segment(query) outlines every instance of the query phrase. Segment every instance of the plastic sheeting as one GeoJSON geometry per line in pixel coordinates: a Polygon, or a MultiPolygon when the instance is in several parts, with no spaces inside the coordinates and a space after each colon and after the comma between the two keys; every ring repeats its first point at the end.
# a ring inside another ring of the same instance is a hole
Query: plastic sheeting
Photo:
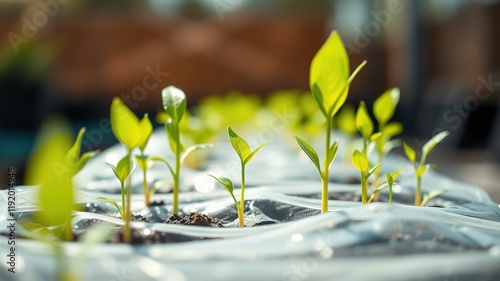
{"type": "MultiPolygon", "coordinates": [[[[161,233],[173,238],[177,243],[147,245],[101,244],[92,249],[81,280],[361,280],[500,280],[500,208],[479,188],[460,183],[431,172],[424,176],[423,194],[439,188],[448,191],[429,201],[427,208],[408,205],[413,202],[414,180],[411,167],[404,160],[394,157],[386,161],[382,170],[392,171],[399,167],[404,167],[398,185],[394,187],[394,204],[387,204],[387,192],[381,192],[381,201],[367,205],[346,199],[359,199],[359,185],[347,183],[358,175],[345,159],[338,158],[332,168],[329,207],[330,213],[320,214],[320,184],[312,167],[292,145],[269,145],[248,165],[245,210],[245,228],[237,228],[237,212],[229,195],[206,176],[207,172],[231,177],[239,191],[237,158],[226,142],[212,150],[212,156],[201,170],[183,170],[183,191],[180,198],[182,212],[199,212],[213,216],[224,224],[224,229],[139,222],[132,223],[134,230],[146,233],[161,233]]],[[[86,211],[76,214],[72,222],[76,232],[95,221],[104,221],[119,226],[123,224],[112,205],[94,200],[101,195],[120,201],[119,187],[110,170],[101,163],[118,158],[123,151],[118,147],[114,147],[95,158],[75,180],[80,187],[76,200],[87,207],[86,211]]],[[[37,241],[18,238],[16,251],[17,259],[17,273],[13,274],[3,267],[0,273],[0,280],[54,280],[55,259],[47,245],[37,241]]],[[[164,221],[171,213],[171,195],[166,190],[155,195],[154,200],[166,202],[164,206],[145,207],[142,201],[140,172],[133,175],[133,212],[155,221],[164,221]]],[[[17,188],[17,217],[29,217],[36,208],[36,187],[24,187],[17,188]]],[[[166,140],[163,134],[155,133],[148,154],[167,156],[166,140]]],[[[150,175],[150,182],[168,178],[167,168],[155,164],[150,175]]],[[[81,250],[80,243],[63,243],[67,255],[75,260],[81,250]]],[[[8,216],[4,207],[0,212],[1,230],[5,229],[8,216]]],[[[6,257],[7,238],[0,236],[2,257],[6,257]]],[[[0,196],[0,206],[6,206],[7,199],[4,191],[0,196]]]]}

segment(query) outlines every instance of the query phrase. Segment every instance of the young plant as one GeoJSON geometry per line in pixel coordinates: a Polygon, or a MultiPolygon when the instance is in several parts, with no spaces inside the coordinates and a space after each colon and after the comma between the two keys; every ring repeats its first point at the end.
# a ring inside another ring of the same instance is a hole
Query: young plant
{"type": "Polygon", "coordinates": [[[372,168],[369,159],[369,152],[368,152],[370,143],[377,141],[381,137],[381,133],[377,133],[373,134],[374,128],[373,123],[368,113],[365,102],[361,101],[356,114],[356,126],[359,132],[361,133],[363,141],[363,147],[362,151],[354,150],[353,154],[352,159],[354,166],[361,172],[362,201],[363,205],[368,203],[367,195],[368,185],[368,178],[381,166],[382,162],[380,162],[372,168]]]}
{"type": "Polygon", "coordinates": [[[245,178],[245,168],[248,163],[255,155],[258,151],[264,147],[267,143],[262,144],[253,151],[251,151],[249,144],[229,127],[228,126],[227,130],[230,142],[233,148],[237,154],[240,159],[241,167],[241,187],[239,207],[233,192],[233,184],[229,179],[225,178],[217,178],[211,175],[210,176],[217,180],[230,194],[235,202],[238,213],[239,227],[244,227],[244,207],[245,209],[244,200],[245,178]]]}
{"type": "MultiPolygon", "coordinates": [[[[398,122],[389,122],[393,116],[400,97],[400,92],[398,88],[392,88],[383,93],[374,103],[373,108],[373,113],[378,125],[378,131],[381,135],[375,142],[375,146],[378,157],[378,162],[382,162],[389,151],[393,148],[398,145],[398,143],[390,140],[396,135],[400,134],[402,131],[402,125],[398,122]]],[[[375,178],[374,185],[377,186],[381,175],[381,169],[377,169],[375,172],[375,178]]]]}
{"type": "Polygon", "coordinates": [[[187,103],[185,93],[181,90],[173,86],[168,86],[162,90],[162,100],[164,109],[168,116],[169,117],[165,123],[165,130],[169,141],[170,147],[175,157],[175,165],[173,169],[167,161],[162,160],[168,167],[173,179],[173,212],[174,214],[178,213],[178,205],[180,174],[180,168],[186,157],[192,152],[199,149],[210,147],[213,145],[205,143],[192,145],[185,150],[181,140],[180,123],[186,111],[187,103]]]}
{"type": "Polygon", "coordinates": [[[72,213],[75,209],[72,179],[97,152],[98,151],[87,152],[80,156],[80,148],[85,128],[80,130],[74,144],[70,146],[71,140],[71,135],[66,124],[62,124],[57,121],[50,121],[42,127],[41,135],[38,140],[36,149],[28,162],[26,174],[26,183],[31,185],[40,184],[39,197],[39,203],[41,210],[38,215],[42,226],[62,226],[63,234],[60,239],[72,242],[73,238],[71,223],[72,213]],[[69,151],[65,151],[65,147],[70,147],[69,151]]]}
{"type": "Polygon", "coordinates": [[[356,149],[353,151],[352,160],[353,164],[360,172],[361,176],[362,198],[362,204],[368,204],[369,202],[367,197],[368,191],[367,192],[368,186],[368,179],[382,163],[378,163],[378,164],[371,168],[368,160],[365,154],[356,149]]]}
{"type": "MultiPolygon", "coordinates": [[[[145,202],[146,206],[150,205],[151,198],[154,193],[154,190],[149,191],[149,186],[147,180],[147,170],[152,166],[152,162],[149,158],[144,152],[147,144],[152,133],[153,129],[151,122],[146,122],[139,124],[142,126],[141,129],[144,139],[138,147],[141,153],[135,157],[139,167],[140,167],[143,172],[143,191],[145,198],[145,202]]],[[[149,120],[148,116],[146,113],[143,117],[149,120]]]]}
{"type": "Polygon", "coordinates": [[[420,162],[417,162],[416,157],[416,153],[414,149],[404,142],[403,143],[404,151],[408,159],[412,164],[415,170],[417,182],[415,194],[415,206],[421,206],[421,184],[422,178],[426,171],[431,168],[435,168],[435,164],[427,164],[426,161],[428,156],[433,149],[450,134],[448,131],[444,131],[439,133],[426,142],[422,148],[420,162]]]}
{"type": "Polygon", "coordinates": [[[393,172],[392,174],[388,172],[386,172],[386,178],[387,182],[381,186],[374,190],[374,191],[371,197],[369,198],[368,203],[371,203],[374,199],[379,193],[379,192],[388,187],[389,189],[389,203],[393,203],[393,194],[392,189],[393,185],[402,169],[403,168],[399,168],[399,169],[393,172]]]}
{"type": "MultiPolygon", "coordinates": [[[[124,241],[128,244],[131,240],[131,231],[130,227],[131,209],[131,190],[130,175],[132,174],[134,165],[129,163],[132,162],[131,156],[133,149],[140,147],[145,148],[151,134],[152,125],[146,113],[140,121],[137,117],[126,105],[120,98],[115,97],[112,103],[110,113],[110,121],[113,134],[124,146],[126,150],[126,155],[117,165],[113,170],[115,174],[122,184],[122,208],[121,213],[122,217],[125,221],[124,234],[124,241]]],[[[111,200],[103,200],[108,202],[111,200]]],[[[113,168],[113,165],[108,164],[113,168]]]]}
{"type": "Polygon", "coordinates": [[[294,136],[299,145],[314,164],[320,176],[322,184],[322,205],[321,209],[323,214],[328,211],[328,194],[329,172],[330,167],[335,157],[338,147],[338,141],[331,142],[332,119],[345,102],[348,92],[350,84],[357,74],[366,63],[365,61],[359,65],[353,73],[349,76],[350,71],[349,61],[346,50],[338,33],[334,31],[317,53],[311,62],[310,75],[310,86],[312,94],[318,106],[326,121],[326,129],[325,152],[323,164],[323,169],[321,169],[319,158],[317,153],[311,145],[301,138],[294,136]]]}

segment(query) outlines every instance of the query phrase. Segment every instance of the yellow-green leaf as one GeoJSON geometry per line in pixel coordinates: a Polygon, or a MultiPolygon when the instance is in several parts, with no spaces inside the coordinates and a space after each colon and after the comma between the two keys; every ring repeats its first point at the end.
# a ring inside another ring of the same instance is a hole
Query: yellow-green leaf
{"type": "Polygon", "coordinates": [[[310,87],[317,101],[327,114],[326,117],[330,118],[338,111],[345,101],[347,95],[348,89],[347,85],[350,73],[349,61],[346,50],[338,33],[334,30],[326,41],[316,54],[312,61],[310,71],[310,87]],[[320,93],[317,92],[319,88],[320,93]]]}
{"type": "Polygon", "coordinates": [[[151,122],[147,114],[146,113],[140,121],[138,126],[139,128],[140,134],[140,138],[138,142],[138,146],[142,152],[144,150],[147,144],[152,133],[153,129],[151,122]]]}
{"type": "Polygon", "coordinates": [[[339,112],[336,116],[336,125],[340,131],[341,131],[350,136],[354,136],[357,132],[356,123],[356,116],[354,107],[350,104],[345,104],[340,110],[339,112]]]}
{"type": "Polygon", "coordinates": [[[367,159],[366,158],[359,150],[355,149],[353,152],[352,158],[352,162],[355,167],[361,172],[364,172],[368,170],[369,164],[367,159]]]}
{"type": "Polygon", "coordinates": [[[244,162],[251,153],[251,151],[250,147],[246,141],[237,134],[229,127],[227,129],[230,142],[232,146],[238,155],[241,161],[244,162]]]}
{"type": "Polygon", "coordinates": [[[373,123],[367,111],[366,104],[362,101],[361,101],[357,111],[356,118],[356,126],[359,132],[360,132],[364,139],[369,139],[372,134],[374,129],[373,127],[373,123]]]}
{"type": "Polygon", "coordinates": [[[390,122],[383,127],[382,130],[383,135],[388,139],[389,139],[403,132],[403,126],[401,123],[397,122],[390,122]]]}
{"type": "Polygon", "coordinates": [[[416,154],[414,150],[414,149],[404,142],[403,141],[403,145],[404,151],[408,159],[412,164],[415,163],[416,158],[416,154]]]}
{"type": "Polygon", "coordinates": [[[119,97],[115,97],[112,103],[110,112],[111,112],[110,120],[112,131],[115,137],[125,146],[128,151],[131,151],[140,144],[138,143],[140,134],[139,125],[139,121],[137,117],[126,105],[119,97]]]}
{"type": "Polygon", "coordinates": [[[393,116],[400,97],[400,92],[398,88],[392,88],[383,93],[374,103],[373,109],[373,113],[379,125],[379,128],[383,128],[387,123],[393,116]]]}
{"type": "Polygon", "coordinates": [[[297,136],[294,135],[294,137],[301,148],[306,154],[313,163],[317,169],[318,172],[321,176],[321,171],[319,159],[318,155],[314,148],[306,141],[297,136]]]}
{"type": "Polygon", "coordinates": [[[444,131],[440,133],[439,133],[433,137],[427,142],[423,145],[422,152],[421,165],[425,164],[426,159],[427,157],[430,153],[436,146],[438,144],[444,140],[449,134],[449,132],[448,131],[444,131]]]}

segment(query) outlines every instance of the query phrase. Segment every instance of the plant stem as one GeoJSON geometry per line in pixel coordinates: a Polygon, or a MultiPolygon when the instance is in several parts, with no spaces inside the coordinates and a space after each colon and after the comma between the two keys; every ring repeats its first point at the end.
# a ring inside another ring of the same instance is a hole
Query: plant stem
{"type": "Polygon", "coordinates": [[[417,183],[415,195],[415,206],[420,206],[421,202],[421,177],[419,176],[417,176],[417,183]]]}
{"type": "Polygon", "coordinates": [[[393,198],[392,189],[392,185],[389,185],[389,203],[392,204],[393,198]]]}
{"type": "Polygon", "coordinates": [[[241,168],[242,172],[241,185],[240,204],[238,211],[239,226],[240,228],[244,227],[244,210],[245,206],[244,199],[245,177],[245,165],[242,160],[241,163],[241,168]]]}
{"type": "Polygon", "coordinates": [[[332,122],[331,118],[327,118],[326,127],[326,136],[325,149],[324,164],[323,173],[321,178],[322,182],[322,199],[321,212],[324,213],[328,212],[328,200],[329,170],[330,166],[329,159],[329,154],[331,134],[332,122]]]}
{"type": "MultiPolygon", "coordinates": [[[[122,208],[125,208],[124,214],[125,214],[125,225],[124,230],[123,239],[125,243],[130,243],[131,241],[131,231],[130,227],[131,213],[131,175],[130,177],[126,179],[126,203],[125,207],[123,205],[122,208]]],[[[127,159],[130,163],[131,155],[131,151],[127,151],[127,159]]],[[[130,174],[130,164],[128,173],[130,174]]]]}
{"type": "MultiPolygon", "coordinates": [[[[150,197],[148,185],[147,180],[147,170],[145,169],[143,171],[143,190],[145,198],[145,202],[146,206],[150,206],[150,197]]],[[[147,168],[147,164],[146,162],[146,166],[145,168],[147,168]]]]}
{"type": "Polygon", "coordinates": [[[180,124],[176,123],[175,136],[176,147],[175,156],[175,172],[173,176],[174,185],[173,186],[173,213],[176,214],[178,213],[178,209],[179,201],[178,203],[179,190],[180,168],[181,163],[180,159],[181,155],[180,144],[180,138],[179,125],[180,124]]]}
{"type": "Polygon", "coordinates": [[[367,178],[365,174],[367,172],[362,172],[362,177],[361,181],[362,189],[362,204],[367,204],[367,178]]]}
{"type": "Polygon", "coordinates": [[[121,215],[123,220],[125,220],[125,208],[126,204],[125,199],[125,189],[124,182],[120,181],[121,187],[121,194],[122,206],[120,214],[121,215]]]}

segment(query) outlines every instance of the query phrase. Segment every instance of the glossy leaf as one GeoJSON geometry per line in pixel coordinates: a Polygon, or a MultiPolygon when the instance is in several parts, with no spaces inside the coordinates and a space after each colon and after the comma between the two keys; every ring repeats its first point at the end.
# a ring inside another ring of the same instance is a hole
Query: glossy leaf
{"type": "Polygon", "coordinates": [[[379,163],[370,169],[369,170],[367,175],[370,176],[384,163],[381,162],[379,163]]]}
{"type": "Polygon", "coordinates": [[[294,137],[297,142],[301,148],[313,163],[317,169],[320,174],[321,174],[321,171],[319,159],[318,155],[314,148],[306,141],[297,136],[294,135],[294,137]]]}
{"type": "Polygon", "coordinates": [[[421,165],[425,164],[426,159],[427,157],[430,153],[436,146],[438,144],[444,140],[449,134],[449,132],[448,131],[444,131],[440,133],[439,133],[433,137],[427,142],[423,145],[422,152],[421,165]]]}
{"type": "Polygon", "coordinates": [[[128,155],[126,155],[120,160],[116,166],[113,165],[109,163],[105,163],[111,167],[115,175],[119,180],[119,181],[123,183],[133,172],[135,168],[135,165],[133,161],[130,161],[128,155]]]}
{"type": "Polygon", "coordinates": [[[126,147],[127,151],[131,151],[139,145],[140,132],[139,125],[139,121],[137,117],[123,102],[120,98],[115,97],[112,103],[110,113],[110,120],[112,131],[115,137],[126,147]]]}
{"type": "Polygon", "coordinates": [[[357,111],[356,118],[356,126],[359,132],[360,132],[364,139],[369,139],[372,134],[374,129],[373,127],[373,123],[369,115],[367,110],[366,105],[363,101],[361,101],[357,111]]]}
{"type": "Polygon", "coordinates": [[[355,167],[361,172],[364,172],[368,170],[369,166],[368,160],[366,158],[359,150],[355,149],[353,152],[352,158],[352,162],[355,167]]]}
{"type": "Polygon", "coordinates": [[[411,163],[415,163],[416,159],[416,154],[413,148],[412,148],[407,144],[404,141],[403,144],[404,151],[408,159],[411,163]]]}
{"type": "Polygon", "coordinates": [[[338,140],[335,140],[330,147],[328,151],[328,162],[330,167],[333,162],[335,158],[338,151],[338,147],[339,143],[338,140]]]}
{"type": "Polygon", "coordinates": [[[393,117],[395,110],[400,98],[400,92],[398,88],[392,88],[383,93],[380,97],[375,100],[373,107],[373,113],[379,125],[379,128],[383,128],[388,121],[393,117]]]}
{"type": "Polygon", "coordinates": [[[232,146],[238,155],[241,161],[244,162],[246,159],[251,153],[251,151],[250,147],[246,141],[237,134],[229,127],[228,126],[227,130],[230,142],[232,146]]]}
{"type": "Polygon", "coordinates": [[[185,93],[180,89],[174,86],[168,86],[162,90],[162,101],[165,112],[178,124],[181,120],[186,110],[187,103],[185,93]]]}
{"type": "Polygon", "coordinates": [[[184,149],[184,148],[181,143],[177,143],[177,137],[179,133],[179,129],[178,124],[177,124],[172,120],[174,119],[168,119],[166,123],[165,124],[165,128],[171,149],[174,153],[179,150],[181,153],[184,149]]]}
{"type": "Polygon", "coordinates": [[[327,114],[333,112],[330,116],[326,115],[327,118],[331,117],[343,104],[347,96],[347,91],[346,87],[350,72],[349,61],[346,50],[338,33],[334,30],[326,41],[316,54],[311,63],[310,74],[310,87],[317,101],[319,97],[322,106],[327,114]],[[317,93],[318,88],[321,93],[317,93]],[[336,110],[334,106],[338,107],[336,110]]]}
{"type": "Polygon", "coordinates": [[[258,151],[262,149],[267,143],[267,142],[262,144],[258,147],[249,155],[247,157],[243,162],[245,164],[246,164],[250,161],[251,161],[258,151]]]}
{"type": "Polygon", "coordinates": [[[147,114],[146,113],[140,121],[138,125],[140,133],[140,138],[138,142],[138,146],[141,151],[145,151],[144,150],[147,144],[152,133],[153,129],[151,122],[147,114]]]}
{"type": "Polygon", "coordinates": [[[223,186],[226,191],[227,191],[231,194],[233,194],[234,188],[232,181],[230,179],[223,177],[221,177],[219,178],[209,174],[208,176],[212,177],[213,178],[223,186]]]}

